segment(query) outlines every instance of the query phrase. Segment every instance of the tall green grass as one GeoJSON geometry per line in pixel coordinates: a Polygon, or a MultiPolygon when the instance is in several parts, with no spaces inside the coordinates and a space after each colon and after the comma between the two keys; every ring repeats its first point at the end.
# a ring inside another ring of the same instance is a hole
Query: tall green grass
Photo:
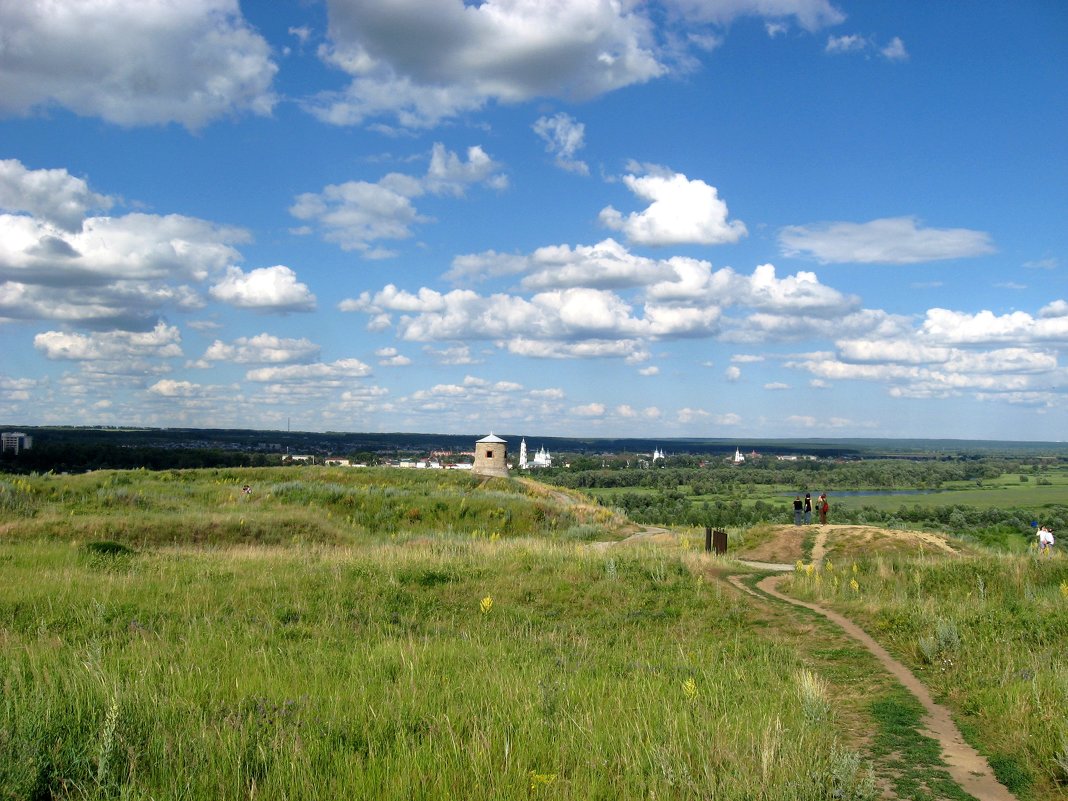
{"type": "Polygon", "coordinates": [[[277,547],[94,549],[59,541],[9,541],[0,546],[0,796],[7,798],[313,798],[818,799],[875,797],[873,782],[858,756],[840,747],[825,683],[753,623],[748,606],[717,582],[703,581],[663,552],[602,552],[544,541],[440,536],[400,542],[277,547]]]}

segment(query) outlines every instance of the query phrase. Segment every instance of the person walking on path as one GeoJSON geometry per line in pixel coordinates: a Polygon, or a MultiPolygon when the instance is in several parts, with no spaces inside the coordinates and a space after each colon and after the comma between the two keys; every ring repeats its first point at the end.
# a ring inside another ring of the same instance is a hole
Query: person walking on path
{"type": "Polygon", "coordinates": [[[804,515],[804,523],[807,525],[811,523],[812,509],[812,501],[810,493],[806,493],[805,495],[803,507],[804,515]]]}
{"type": "Polygon", "coordinates": [[[1052,553],[1052,548],[1055,542],[1053,532],[1046,526],[1042,526],[1038,533],[1038,541],[1040,552],[1052,553]]]}
{"type": "Polygon", "coordinates": [[[829,504],[825,493],[821,493],[817,501],[818,512],[819,516],[819,521],[821,525],[826,525],[827,521],[827,516],[829,509],[829,504]]]}
{"type": "Polygon", "coordinates": [[[793,502],[794,520],[794,526],[801,526],[802,514],[802,502],[799,495],[795,497],[793,502]]]}

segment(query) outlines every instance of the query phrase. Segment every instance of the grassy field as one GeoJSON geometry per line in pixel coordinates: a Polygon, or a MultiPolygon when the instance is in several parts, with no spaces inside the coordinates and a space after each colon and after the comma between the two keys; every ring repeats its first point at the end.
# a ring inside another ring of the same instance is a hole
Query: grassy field
{"type": "MultiPolygon", "coordinates": [[[[829,625],[784,605],[755,602],[724,579],[745,568],[700,554],[700,532],[683,532],[666,544],[595,549],[590,540],[618,540],[635,527],[576,495],[527,483],[437,472],[281,468],[41,476],[0,481],[0,798],[47,798],[747,799],[872,800],[885,790],[916,799],[965,798],[944,773],[907,697],[867,654],[829,625]]],[[[855,592],[847,584],[798,573],[793,591],[844,607],[928,677],[1025,800],[1063,798],[1060,769],[1068,674],[1056,661],[1068,645],[1068,561],[980,554],[954,559],[865,546],[855,592]]],[[[770,529],[731,532],[731,546],[806,557],[813,543],[796,531],[778,552],[770,529]]]]}
{"type": "Polygon", "coordinates": [[[0,719],[0,787],[6,798],[309,798],[735,798],[808,799],[873,797],[870,780],[859,757],[840,744],[833,715],[809,713],[799,700],[807,673],[799,654],[756,629],[742,604],[718,585],[699,580],[677,559],[640,553],[609,557],[571,546],[519,540],[497,542],[443,540],[405,545],[238,548],[218,550],[176,548],[104,553],[59,542],[7,544],[0,553],[3,709],[0,719]],[[720,625],[709,627],[708,609],[715,608],[720,625]]]}

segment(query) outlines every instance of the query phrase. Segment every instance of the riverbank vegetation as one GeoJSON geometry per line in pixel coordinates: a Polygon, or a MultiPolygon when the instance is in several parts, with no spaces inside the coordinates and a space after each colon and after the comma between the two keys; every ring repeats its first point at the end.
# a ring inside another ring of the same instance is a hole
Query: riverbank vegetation
{"type": "Polygon", "coordinates": [[[639,523],[657,525],[745,527],[766,523],[786,523],[792,521],[792,500],[796,495],[829,493],[834,522],[934,530],[969,540],[1019,550],[1028,546],[1036,522],[1062,529],[1068,522],[1068,464],[1060,460],[985,457],[947,461],[915,462],[892,460],[829,463],[816,461],[715,464],[702,467],[616,470],[554,471],[545,478],[561,486],[580,488],[639,523]]]}

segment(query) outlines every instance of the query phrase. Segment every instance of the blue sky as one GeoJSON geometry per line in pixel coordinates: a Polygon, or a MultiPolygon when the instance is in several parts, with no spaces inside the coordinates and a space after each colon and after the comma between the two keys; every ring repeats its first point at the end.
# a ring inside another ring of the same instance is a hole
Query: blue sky
{"type": "Polygon", "coordinates": [[[896,437],[1062,440],[1068,428],[1068,6],[1058,2],[870,3],[817,0],[390,0],[182,0],[0,3],[0,421],[5,425],[128,425],[463,433],[493,431],[537,436],[896,437]]]}

